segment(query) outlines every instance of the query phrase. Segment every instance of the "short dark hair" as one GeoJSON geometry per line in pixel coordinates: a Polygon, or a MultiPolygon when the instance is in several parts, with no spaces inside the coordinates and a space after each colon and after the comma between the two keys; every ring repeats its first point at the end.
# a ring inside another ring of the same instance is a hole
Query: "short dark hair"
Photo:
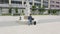
{"type": "Polygon", "coordinates": [[[31,14],[30,13],[30,15],[31,15],[31,14]]]}

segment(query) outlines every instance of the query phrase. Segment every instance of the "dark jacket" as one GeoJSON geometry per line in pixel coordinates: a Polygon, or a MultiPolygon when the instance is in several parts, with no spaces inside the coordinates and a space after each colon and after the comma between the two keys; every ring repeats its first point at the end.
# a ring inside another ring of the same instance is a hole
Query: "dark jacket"
{"type": "Polygon", "coordinates": [[[28,16],[28,19],[31,23],[32,21],[32,16],[28,16]]]}
{"type": "Polygon", "coordinates": [[[32,16],[28,16],[28,20],[30,20],[31,19],[32,21],[32,16]]]}

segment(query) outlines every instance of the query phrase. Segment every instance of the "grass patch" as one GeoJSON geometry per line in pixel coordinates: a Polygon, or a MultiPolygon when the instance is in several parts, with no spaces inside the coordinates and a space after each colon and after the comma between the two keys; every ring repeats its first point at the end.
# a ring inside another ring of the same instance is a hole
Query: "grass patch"
{"type": "MultiPolygon", "coordinates": [[[[34,16],[51,16],[49,15],[31,15],[34,16]]],[[[51,15],[54,16],[59,16],[57,15],[51,15]]]]}
{"type": "Polygon", "coordinates": [[[11,14],[2,14],[2,16],[11,16],[11,14]]]}

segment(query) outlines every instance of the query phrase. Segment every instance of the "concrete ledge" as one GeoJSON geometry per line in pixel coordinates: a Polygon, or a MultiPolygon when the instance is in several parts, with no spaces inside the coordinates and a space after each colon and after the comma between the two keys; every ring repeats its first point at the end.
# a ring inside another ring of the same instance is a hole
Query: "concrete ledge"
{"type": "Polygon", "coordinates": [[[28,20],[19,20],[19,23],[28,23],[28,20]]]}
{"type": "MultiPolygon", "coordinates": [[[[27,25],[29,21],[27,20],[19,20],[19,23],[27,23],[27,25]]],[[[35,20],[33,20],[32,23],[33,24],[35,20]]]]}

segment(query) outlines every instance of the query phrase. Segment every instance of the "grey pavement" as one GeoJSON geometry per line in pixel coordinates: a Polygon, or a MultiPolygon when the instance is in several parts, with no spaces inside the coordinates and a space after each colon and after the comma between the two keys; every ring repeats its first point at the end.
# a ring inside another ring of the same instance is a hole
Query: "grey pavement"
{"type": "Polygon", "coordinates": [[[53,16],[49,15],[51,16],[33,16],[38,22],[37,21],[37,25],[30,25],[30,26],[26,23],[22,23],[17,20],[19,20],[19,16],[0,16],[0,34],[60,34],[60,16],[53,16]]]}

